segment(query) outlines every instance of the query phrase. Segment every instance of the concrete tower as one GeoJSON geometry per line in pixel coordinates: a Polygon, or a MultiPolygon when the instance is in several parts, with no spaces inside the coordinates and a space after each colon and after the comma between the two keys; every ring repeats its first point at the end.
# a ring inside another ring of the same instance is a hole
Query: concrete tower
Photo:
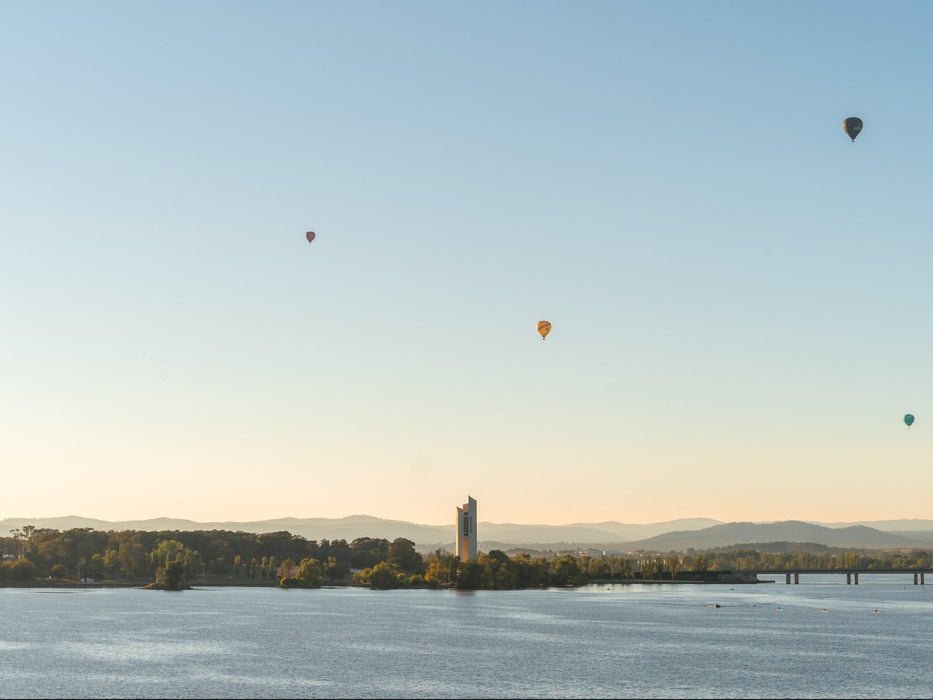
{"type": "Polygon", "coordinates": [[[457,509],[457,555],[461,561],[475,561],[477,557],[477,502],[469,495],[467,503],[457,509]]]}

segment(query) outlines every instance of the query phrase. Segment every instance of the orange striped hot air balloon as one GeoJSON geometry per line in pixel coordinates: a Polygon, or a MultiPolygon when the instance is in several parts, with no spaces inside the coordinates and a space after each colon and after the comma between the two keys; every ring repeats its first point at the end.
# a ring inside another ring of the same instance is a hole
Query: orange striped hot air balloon
{"type": "Polygon", "coordinates": [[[537,323],[537,329],[543,341],[551,330],[551,322],[542,320],[537,323]]]}

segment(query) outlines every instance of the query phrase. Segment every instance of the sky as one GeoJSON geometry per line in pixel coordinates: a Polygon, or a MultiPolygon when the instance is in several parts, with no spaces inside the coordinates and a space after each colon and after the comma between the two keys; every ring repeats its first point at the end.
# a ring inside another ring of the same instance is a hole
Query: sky
{"type": "Polygon", "coordinates": [[[457,507],[474,497],[480,521],[555,524],[609,521],[648,523],[696,516],[735,521],[929,519],[933,430],[933,289],[930,190],[933,160],[931,2],[534,2],[208,1],[37,3],[0,0],[0,466],[0,517],[186,518],[202,522],[366,515],[429,524],[453,524],[457,507]],[[850,115],[864,119],[864,129],[854,144],[841,129],[850,115]],[[544,341],[535,330],[539,319],[554,324],[544,341]]]}

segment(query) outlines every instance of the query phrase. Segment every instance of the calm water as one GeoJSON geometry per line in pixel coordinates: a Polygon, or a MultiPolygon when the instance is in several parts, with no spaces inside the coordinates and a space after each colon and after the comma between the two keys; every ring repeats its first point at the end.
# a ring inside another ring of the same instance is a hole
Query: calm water
{"type": "Polygon", "coordinates": [[[118,589],[0,589],[0,697],[275,697],[931,697],[933,693],[933,591],[904,577],[862,575],[859,586],[845,586],[844,577],[802,576],[802,584],[593,586],[575,590],[458,593],[449,591],[287,590],[247,588],[205,588],[179,593],[118,589]]]}

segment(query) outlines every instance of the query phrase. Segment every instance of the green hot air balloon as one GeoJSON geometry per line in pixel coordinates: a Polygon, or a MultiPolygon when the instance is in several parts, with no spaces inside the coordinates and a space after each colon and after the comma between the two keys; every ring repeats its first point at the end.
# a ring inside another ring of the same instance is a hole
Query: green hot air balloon
{"type": "Polygon", "coordinates": [[[915,419],[913,415],[911,414],[906,414],[903,419],[908,428],[912,425],[915,419]]]}

